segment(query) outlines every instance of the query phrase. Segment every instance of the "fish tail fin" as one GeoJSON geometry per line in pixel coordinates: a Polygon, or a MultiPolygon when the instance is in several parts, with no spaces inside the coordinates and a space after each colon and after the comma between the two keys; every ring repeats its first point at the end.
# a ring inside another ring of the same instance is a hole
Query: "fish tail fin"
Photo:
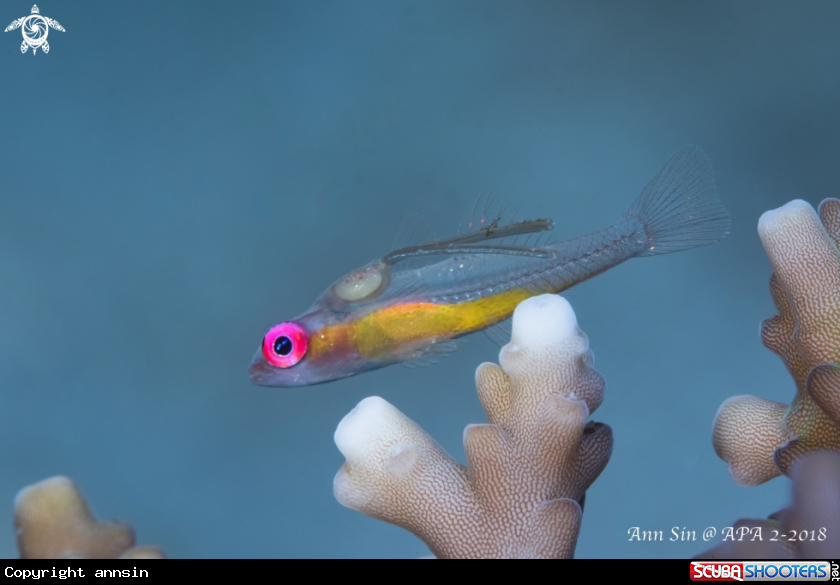
{"type": "Polygon", "coordinates": [[[717,242],[729,233],[730,215],[719,200],[711,164],[703,151],[695,146],[684,146],[673,155],[639,195],[627,213],[627,217],[632,217],[641,221],[644,226],[646,241],[645,250],[639,254],[644,256],[671,253],[717,242]]]}

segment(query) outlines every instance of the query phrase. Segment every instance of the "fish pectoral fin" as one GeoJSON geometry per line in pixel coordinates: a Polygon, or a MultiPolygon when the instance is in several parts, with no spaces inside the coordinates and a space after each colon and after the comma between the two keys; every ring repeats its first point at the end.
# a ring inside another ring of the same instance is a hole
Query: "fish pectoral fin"
{"type": "Polygon", "coordinates": [[[457,350],[457,343],[452,340],[447,340],[434,343],[427,347],[416,351],[408,355],[405,360],[400,364],[410,369],[418,367],[425,367],[437,363],[442,358],[453,353],[457,350]]]}
{"type": "Polygon", "coordinates": [[[511,326],[512,318],[509,318],[483,330],[483,332],[488,339],[500,348],[509,343],[511,336],[511,326]]]}

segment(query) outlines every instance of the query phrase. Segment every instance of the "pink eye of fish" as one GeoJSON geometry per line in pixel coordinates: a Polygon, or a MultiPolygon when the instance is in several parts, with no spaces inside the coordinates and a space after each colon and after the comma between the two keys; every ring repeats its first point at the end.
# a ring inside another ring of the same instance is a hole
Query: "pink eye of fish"
{"type": "Polygon", "coordinates": [[[281,368],[288,368],[298,363],[304,356],[308,348],[307,334],[301,326],[292,322],[285,322],[276,325],[270,329],[263,339],[262,351],[265,358],[271,365],[281,368]]]}

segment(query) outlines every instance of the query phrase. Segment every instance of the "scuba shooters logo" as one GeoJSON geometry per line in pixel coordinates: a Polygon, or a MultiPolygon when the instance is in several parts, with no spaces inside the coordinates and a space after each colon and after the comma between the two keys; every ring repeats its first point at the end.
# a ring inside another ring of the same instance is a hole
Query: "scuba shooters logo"
{"type": "Polygon", "coordinates": [[[793,581],[797,582],[806,581],[827,581],[831,579],[832,572],[829,562],[824,561],[691,561],[690,576],[691,581],[793,581]]]}
{"type": "Polygon", "coordinates": [[[50,48],[47,38],[50,27],[61,32],[65,32],[65,29],[55,20],[42,16],[37,5],[33,5],[30,15],[17,19],[7,26],[4,32],[8,32],[20,28],[23,36],[23,41],[20,48],[22,53],[26,53],[31,47],[34,55],[39,47],[44,53],[48,53],[50,48]]]}

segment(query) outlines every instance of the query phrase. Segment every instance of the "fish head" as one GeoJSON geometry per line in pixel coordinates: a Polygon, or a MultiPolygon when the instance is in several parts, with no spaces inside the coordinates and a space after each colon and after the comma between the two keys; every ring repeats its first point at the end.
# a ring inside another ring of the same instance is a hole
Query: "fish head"
{"type": "Polygon", "coordinates": [[[305,386],[332,381],[359,373],[361,365],[352,343],[352,327],[330,310],[316,310],[289,321],[280,322],[271,327],[265,335],[249,367],[250,379],[256,385],[278,387],[305,386]]]}
{"type": "Polygon", "coordinates": [[[252,383],[265,386],[304,386],[328,382],[387,365],[386,361],[373,362],[360,356],[356,347],[354,320],[374,309],[376,302],[391,285],[390,268],[380,260],[374,261],[342,277],[317,298],[307,313],[293,320],[277,323],[267,331],[250,365],[249,371],[252,383]]]}

